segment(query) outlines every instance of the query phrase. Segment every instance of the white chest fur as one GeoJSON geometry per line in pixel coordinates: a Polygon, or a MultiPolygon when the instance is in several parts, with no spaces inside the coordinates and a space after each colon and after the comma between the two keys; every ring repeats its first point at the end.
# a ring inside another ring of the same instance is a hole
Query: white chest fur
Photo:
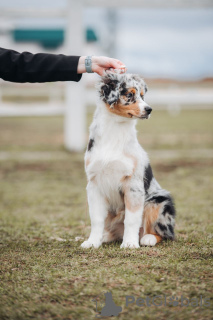
{"type": "Polygon", "coordinates": [[[97,148],[97,154],[95,151],[91,161],[86,170],[88,179],[94,181],[98,187],[99,191],[108,202],[110,207],[116,211],[123,208],[123,202],[121,197],[119,191],[122,187],[122,181],[123,177],[132,175],[134,168],[134,163],[132,159],[127,157],[122,154],[119,155],[119,151],[115,154],[108,154],[106,159],[104,156],[105,153],[99,152],[97,148]]]}
{"type": "Polygon", "coordinates": [[[133,156],[138,145],[136,136],[135,125],[135,121],[125,121],[121,119],[118,123],[117,117],[116,117],[100,112],[96,112],[93,122],[90,128],[90,138],[94,140],[94,144],[90,151],[87,151],[85,155],[86,171],[88,181],[95,181],[100,191],[106,198],[110,200],[110,203],[117,202],[114,198],[119,197],[119,190],[122,184],[122,179],[126,176],[131,176],[134,170],[135,164],[135,160],[133,156]]]}

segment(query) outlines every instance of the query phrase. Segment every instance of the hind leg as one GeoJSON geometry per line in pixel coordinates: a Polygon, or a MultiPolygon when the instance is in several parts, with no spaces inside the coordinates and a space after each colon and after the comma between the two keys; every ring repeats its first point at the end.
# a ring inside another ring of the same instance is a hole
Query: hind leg
{"type": "Polygon", "coordinates": [[[162,241],[162,237],[155,232],[154,227],[155,224],[158,219],[159,215],[159,211],[161,210],[161,206],[151,205],[149,204],[145,206],[144,210],[143,223],[142,222],[143,229],[140,233],[140,244],[144,246],[154,246],[161,241],[162,241]]]}
{"type": "Polygon", "coordinates": [[[153,234],[149,233],[151,234],[147,234],[143,236],[140,240],[140,244],[144,246],[155,246],[158,242],[162,241],[162,237],[157,235],[158,234],[153,234]]]}
{"type": "Polygon", "coordinates": [[[123,239],[124,227],[124,213],[125,212],[121,211],[117,214],[116,215],[109,212],[105,221],[105,225],[103,238],[103,242],[111,242],[117,240],[121,240],[123,239]]]}
{"type": "Polygon", "coordinates": [[[153,246],[157,243],[164,239],[174,240],[175,234],[174,236],[175,214],[175,209],[173,200],[170,195],[154,195],[145,206],[144,213],[143,223],[142,225],[144,230],[143,235],[140,240],[141,245],[148,245],[153,246]]]}

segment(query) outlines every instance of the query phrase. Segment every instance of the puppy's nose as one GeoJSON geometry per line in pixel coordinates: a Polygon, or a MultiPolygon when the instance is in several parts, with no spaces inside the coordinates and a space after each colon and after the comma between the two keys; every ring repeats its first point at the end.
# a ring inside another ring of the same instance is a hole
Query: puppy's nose
{"type": "Polygon", "coordinates": [[[149,115],[152,111],[152,108],[150,106],[146,106],[145,109],[145,110],[149,115]]]}

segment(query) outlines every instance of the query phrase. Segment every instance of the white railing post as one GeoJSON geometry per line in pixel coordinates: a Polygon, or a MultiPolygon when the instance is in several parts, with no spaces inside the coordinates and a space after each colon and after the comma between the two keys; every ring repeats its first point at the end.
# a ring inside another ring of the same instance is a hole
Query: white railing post
{"type": "MultiPolygon", "coordinates": [[[[86,111],[84,98],[85,94],[84,82],[82,78],[79,82],[67,82],[66,87],[66,99],[64,127],[64,134],[65,146],[68,150],[73,151],[83,151],[85,147],[86,137],[85,131],[86,127],[85,125],[86,119],[86,111]]],[[[84,40],[83,17],[83,0],[68,0],[67,17],[66,42],[66,50],[68,55],[84,55],[83,49],[84,47],[84,40]]]]}

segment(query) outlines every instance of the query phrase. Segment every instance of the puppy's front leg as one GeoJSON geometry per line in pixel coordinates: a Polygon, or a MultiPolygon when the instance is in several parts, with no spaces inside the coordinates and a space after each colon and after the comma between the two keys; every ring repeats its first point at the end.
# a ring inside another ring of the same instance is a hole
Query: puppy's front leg
{"type": "Polygon", "coordinates": [[[123,243],[122,241],[121,248],[139,248],[139,231],[142,223],[142,219],[144,206],[144,196],[143,191],[140,191],[140,189],[136,189],[132,188],[128,188],[124,194],[125,208],[124,230],[123,243]]]}
{"type": "Polygon", "coordinates": [[[103,238],[104,225],[107,214],[107,211],[106,202],[104,198],[101,194],[94,182],[90,181],[87,186],[87,192],[89,208],[89,212],[91,221],[91,232],[89,238],[81,244],[81,247],[86,248],[94,247],[97,248],[102,244],[103,238]]]}

